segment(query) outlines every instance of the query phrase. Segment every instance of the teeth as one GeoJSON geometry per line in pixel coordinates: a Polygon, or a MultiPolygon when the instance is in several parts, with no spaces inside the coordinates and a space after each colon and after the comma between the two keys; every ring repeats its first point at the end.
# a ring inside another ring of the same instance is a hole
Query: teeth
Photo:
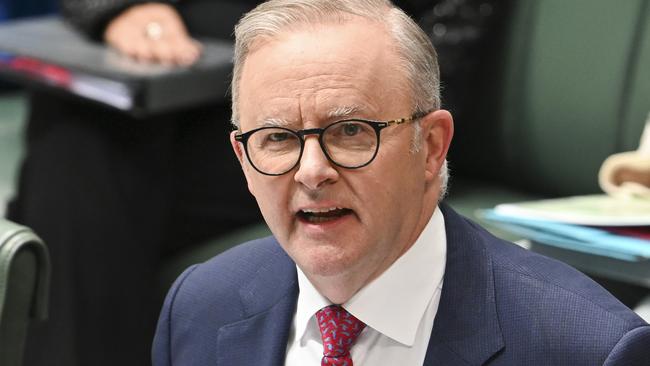
{"type": "Polygon", "coordinates": [[[331,212],[337,210],[341,210],[344,208],[338,207],[334,207],[330,208],[324,208],[304,209],[300,210],[306,213],[324,213],[331,212]]]}

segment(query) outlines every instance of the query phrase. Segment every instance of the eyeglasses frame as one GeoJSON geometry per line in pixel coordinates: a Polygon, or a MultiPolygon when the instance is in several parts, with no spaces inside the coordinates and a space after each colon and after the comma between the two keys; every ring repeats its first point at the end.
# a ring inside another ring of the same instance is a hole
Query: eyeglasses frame
{"type": "Polygon", "coordinates": [[[266,126],[257,128],[244,133],[235,134],[234,139],[242,144],[248,161],[255,170],[263,175],[272,176],[278,176],[286,174],[298,166],[302,158],[305,144],[305,137],[311,135],[318,135],[318,139],[320,147],[329,162],[336,166],[346,169],[358,169],[369,165],[376,157],[378,153],[380,142],[380,133],[383,129],[393,125],[397,125],[418,120],[430,113],[431,111],[425,112],[416,112],[409,117],[385,121],[381,121],[357,118],[352,118],[336,121],[324,127],[320,128],[303,129],[296,131],[288,128],[275,126],[266,126]],[[371,126],[376,131],[377,144],[373,155],[368,162],[358,166],[350,167],[340,164],[333,160],[324,146],[323,135],[326,130],[334,125],[347,122],[362,122],[371,126]],[[300,151],[296,163],[284,172],[273,174],[262,171],[253,163],[248,152],[248,140],[255,132],[266,129],[280,129],[291,133],[299,137],[300,143],[300,151]]]}

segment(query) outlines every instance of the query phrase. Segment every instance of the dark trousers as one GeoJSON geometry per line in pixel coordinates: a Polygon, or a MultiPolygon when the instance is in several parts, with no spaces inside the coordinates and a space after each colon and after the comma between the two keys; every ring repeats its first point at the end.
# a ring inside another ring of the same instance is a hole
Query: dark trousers
{"type": "Polygon", "coordinates": [[[247,190],[243,175],[231,149],[228,138],[230,108],[226,105],[212,105],[146,119],[134,119],[123,114],[92,104],[34,92],[30,99],[26,156],[21,170],[17,197],[10,203],[8,218],[32,227],[49,246],[52,262],[50,320],[31,328],[26,350],[26,365],[149,365],[150,346],[161,301],[157,276],[162,260],[187,248],[234,229],[261,220],[257,207],[247,190]]]}

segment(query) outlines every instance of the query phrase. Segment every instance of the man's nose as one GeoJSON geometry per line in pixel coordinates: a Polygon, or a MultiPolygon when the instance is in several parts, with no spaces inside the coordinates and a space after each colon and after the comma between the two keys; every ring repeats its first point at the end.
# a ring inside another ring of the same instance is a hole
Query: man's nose
{"type": "Polygon", "coordinates": [[[294,180],[312,190],[320,188],[325,184],[335,182],[338,178],[338,172],[327,158],[319,143],[317,136],[305,136],[305,143],[303,153],[296,173],[294,176],[294,180]]]}

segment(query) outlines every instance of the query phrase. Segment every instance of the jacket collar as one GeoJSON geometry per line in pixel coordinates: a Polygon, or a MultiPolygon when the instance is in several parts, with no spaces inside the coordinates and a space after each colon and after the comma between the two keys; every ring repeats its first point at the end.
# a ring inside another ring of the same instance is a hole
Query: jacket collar
{"type": "Polygon", "coordinates": [[[457,365],[468,364],[482,364],[502,348],[504,344],[497,316],[492,261],[486,250],[484,239],[480,235],[480,229],[457,214],[445,204],[441,204],[441,209],[445,218],[447,237],[447,259],[445,275],[441,298],[426,356],[424,365],[451,364],[457,365]]]}

